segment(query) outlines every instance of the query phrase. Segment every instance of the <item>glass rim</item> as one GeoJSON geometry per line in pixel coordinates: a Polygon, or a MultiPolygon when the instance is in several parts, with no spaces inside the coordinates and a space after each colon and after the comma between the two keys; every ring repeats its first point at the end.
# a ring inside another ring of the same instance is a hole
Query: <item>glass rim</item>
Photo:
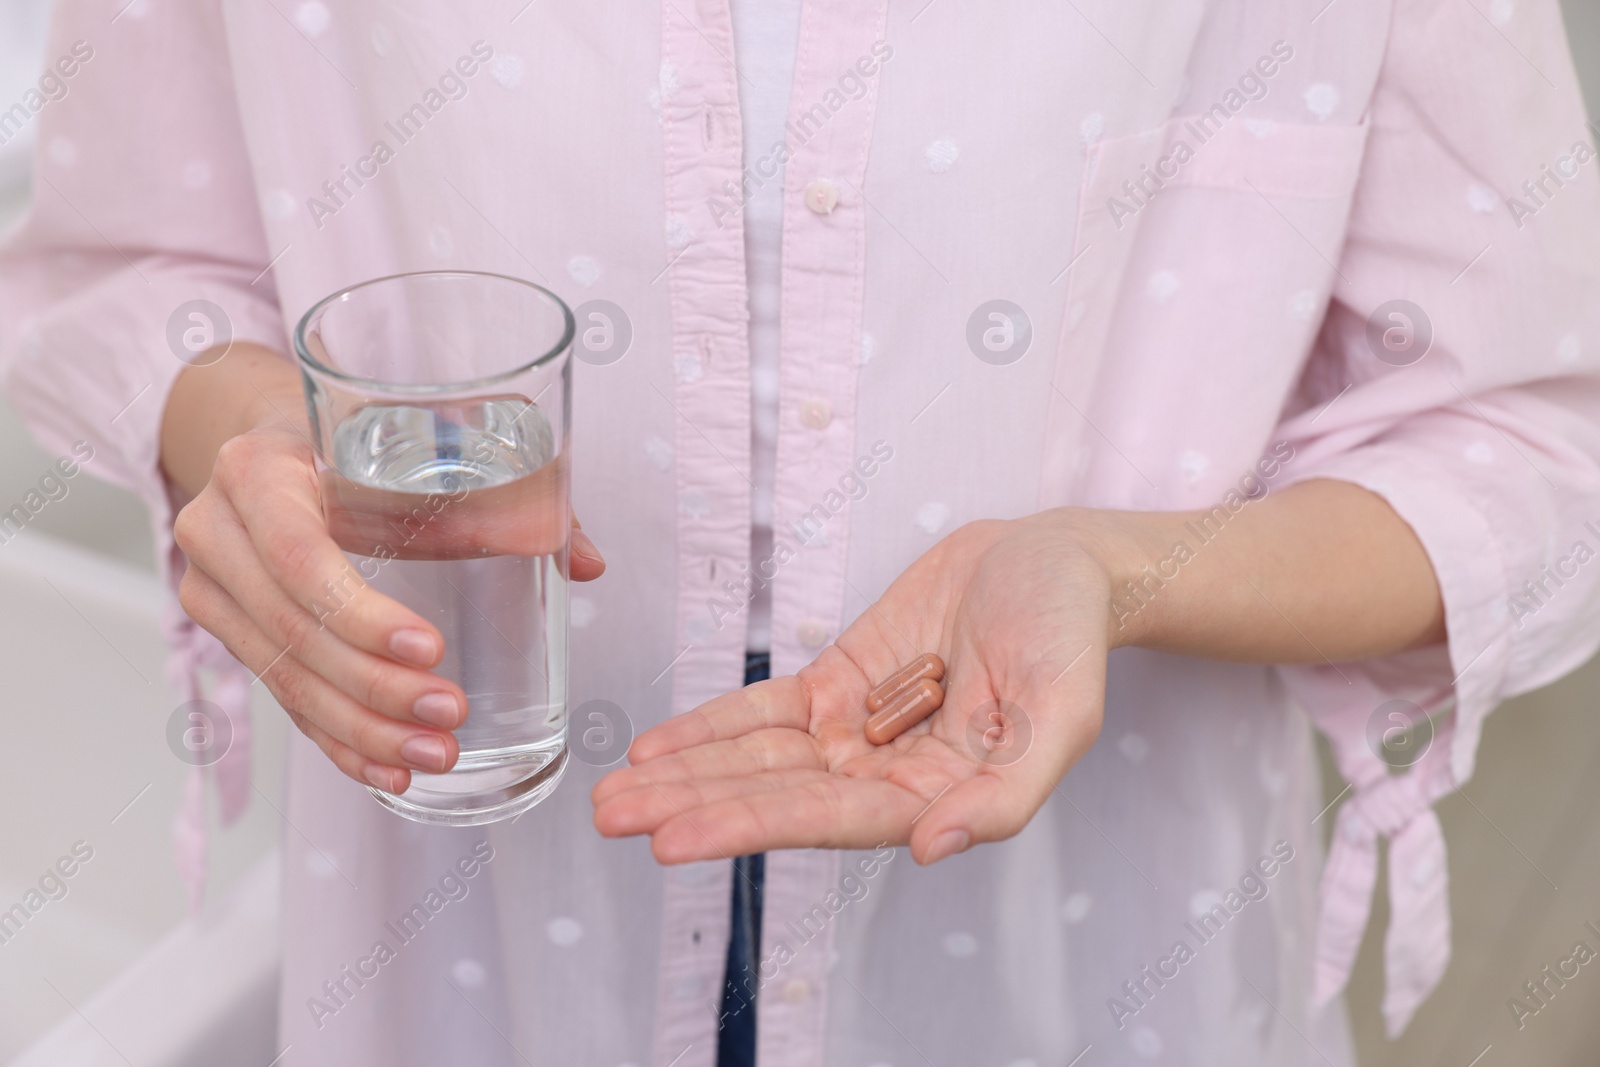
{"type": "Polygon", "coordinates": [[[424,270],[398,273],[365,280],[343,288],[319,300],[304,313],[294,328],[292,342],[297,359],[302,366],[345,384],[366,387],[377,392],[405,394],[428,394],[476,389],[494,385],[536,369],[557,357],[571,346],[575,333],[575,319],[571,308],[552,290],[528,280],[495,272],[467,270],[424,270]],[[350,374],[330,367],[309,353],[305,343],[306,330],[313,318],[337,302],[341,302],[360,290],[388,282],[419,277],[444,278],[488,278],[512,283],[535,291],[554,303],[561,311],[564,323],[562,335],[552,348],[531,360],[502,372],[473,379],[433,384],[413,384],[392,382],[350,374]]]}

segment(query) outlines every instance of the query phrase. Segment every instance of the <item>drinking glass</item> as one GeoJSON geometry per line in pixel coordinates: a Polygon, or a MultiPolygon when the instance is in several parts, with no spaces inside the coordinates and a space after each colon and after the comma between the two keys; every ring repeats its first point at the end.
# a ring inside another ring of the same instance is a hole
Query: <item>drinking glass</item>
{"type": "Polygon", "coordinates": [[[461,753],[455,767],[444,775],[414,772],[404,794],[370,791],[386,807],[412,820],[439,825],[477,825],[516,816],[552,793],[567,765],[567,731],[570,370],[574,317],[557,295],[529,282],[488,272],[412,272],[363,282],[327,297],[308,311],[293,333],[314,439],[322,504],[331,535],[344,551],[351,567],[313,609],[324,621],[372,588],[429,618],[445,638],[445,655],[435,672],[460,684],[468,699],[468,718],[455,732],[461,753]]]}

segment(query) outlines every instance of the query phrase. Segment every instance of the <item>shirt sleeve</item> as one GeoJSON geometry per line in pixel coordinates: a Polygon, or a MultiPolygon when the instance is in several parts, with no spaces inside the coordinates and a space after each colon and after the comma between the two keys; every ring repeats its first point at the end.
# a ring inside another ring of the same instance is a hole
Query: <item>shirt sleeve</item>
{"type": "MultiPolygon", "coordinates": [[[[1443,594],[1449,634],[1448,659],[1431,664],[1432,688],[1459,701],[1454,771],[1469,777],[1480,720],[1500,700],[1553,681],[1590,658],[1600,642],[1600,565],[1588,565],[1600,546],[1600,338],[1595,296],[1600,290],[1600,181],[1556,4],[1518,6],[1516,19],[1497,27],[1469,3],[1398,3],[1386,64],[1371,105],[1369,142],[1329,312],[1303,386],[1301,409],[1278,430],[1297,449],[1289,481],[1325,476],[1356,482],[1383,496],[1413,528],[1432,559],[1443,594]]],[[[1375,663],[1369,668],[1386,680],[1396,664],[1375,663]]]]}
{"type": "Polygon", "coordinates": [[[56,4],[46,57],[66,92],[34,114],[37,148],[31,209],[0,249],[0,381],[24,422],[46,448],[68,455],[81,440],[94,450],[86,472],[138,493],[151,509],[164,574],[172,571],[170,528],[173,509],[159,465],[159,432],[166,400],[176,377],[207,342],[231,337],[285,351],[285,335],[233,92],[220,16],[214,4],[141,4],[111,20],[123,3],[56,4]]]}
{"type": "Polygon", "coordinates": [[[1288,688],[1330,737],[1338,764],[1356,790],[1341,815],[1325,874],[1318,985],[1324,1000],[1342,986],[1364,925],[1375,862],[1375,834],[1391,838],[1389,985],[1384,1008],[1395,1034],[1437,980],[1450,953],[1442,845],[1430,804],[1471,776],[1483,720],[1501,700],[1550,682],[1587,661],[1600,641],[1600,303],[1600,163],[1595,157],[1557,5],[1545,2],[1499,8],[1442,0],[1396,2],[1386,58],[1368,113],[1369,139],[1329,311],[1293,408],[1277,433],[1296,448],[1287,481],[1329,477],[1357,483],[1384,497],[1415,532],[1436,569],[1446,616],[1449,646],[1360,663],[1279,668],[1288,688]],[[1419,729],[1394,751],[1383,742],[1408,721],[1419,729]]]}
{"type": "MultiPolygon", "coordinates": [[[[191,359],[222,341],[253,342],[284,353],[286,334],[269,268],[274,255],[267,248],[233,90],[220,11],[215,0],[177,5],[92,0],[55,5],[46,59],[63,88],[28,104],[38,146],[32,208],[0,248],[0,384],[33,434],[50,451],[77,457],[87,473],[138,493],[151,510],[160,573],[170,589],[182,574],[183,560],[170,535],[175,506],[160,467],[160,428],[170,388],[191,359]]],[[[244,810],[250,794],[250,674],[211,636],[187,618],[171,596],[162,621],[170,647],[167,678],[186,702],[201,699],[200,667],[212,670],[211,704],[229,720],[231,743],[213,765],[193,768],[173,833],[177,863],[194,907],[200,902],[208,862],[204,778],[216,779],[224,825],[244,810]]]]}

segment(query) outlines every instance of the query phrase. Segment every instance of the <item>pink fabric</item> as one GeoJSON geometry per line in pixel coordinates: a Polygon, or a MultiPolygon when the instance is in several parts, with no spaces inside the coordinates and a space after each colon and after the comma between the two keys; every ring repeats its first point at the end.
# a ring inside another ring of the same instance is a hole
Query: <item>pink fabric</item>
{"type": "MultiPolygon", "coordinates": [[[[1163,1063],[1350,1064],[1342,1013],[1321,1009],[1344,985],[1369,909],[1380,839],[1391,849],[1386,1018],[1398,1032],[1437,981],[1449,954],[1446,855],[1431,803],[1470,777],[1484,717],[1504,698],[1549,682],[1587,659],[1600,639],[1600,567],[1569,561],[1600,515],[1600,207],[1593,160],[1569,163],[1586,130],[1554,2],[1490,14],[1462,2],[1228,0],[1176,13],[1158,4],[972,5],[805,0],[792,87],[784,205],[775,535],[791,547],[773,586],[772,653],[779,674],[805,664],[909,563],[960,523],[1059,507],[1211,507],[1274,455],[1270,489],[1315,476],[1348,479],[1386,496],[1429,551],[1444,593],[1450,646],[1356,665],[1267,668],[1124,650],[1111,657],[1104,735],[1020,836],[920,871],[900,852],[808,940],[794,930],[864,857],[806,850],[771,857],[763,943],[793,949],[761,992],[760,1057],[769,1066],[987,1059],[1163,1063]],[[1154,993],[1133,983],[1281,842],[1269,890],[1154,993]],[[1376,707],[1403,697],[1441,716],[1428,757],[1393,776],[1365,740],[1376,707]],[[1380,361],[1365,339],[1368,316],[1396,298],[1426,309],[1435,343],[1414,366],[1380,361]],[[1031,344],[1014,362],[985,361],[966,341],[970,320],[995,298],[1025,308],[1031,344]],[[1324,868],[1310,721],[1327,734],[1351,788],[1324,868]],[[819,214],[804,203],[831,182],[838,206],[819,214]],[[1221,132],[1192,132],[1220,104],[1221,132]]],[[[226,308],[236,337],[283,349],[288,328],[310,303],[342,285],[398,270],[459,267],[505,271],[549,284],[575,307],[603,298],[627,310],[634,347],[616,363],[575,367],[574,505],[611,563],[606,579],[573,592],[572,701],[613,700],[640,730],[739,684],[746,616],[736,609],[751,533],[750,384],[743,233],[735,207],[744,160],[727,3],[444,6],[409,2],[163,5],[92,0],[57,12],[51,56],[92,37],[96,56],[40,115],[37,202],[0,257],[0,359],[11,400],[47,445],[90,439],[102,473],[149,501],[169,578],[179,574],[156,454],[162,403],[181,366],[164,339],[173,309],[198,297],[226,308]]],[[[561,1062],[710,1065],[727,925],[727,864],[662,871],[641,842],[601,842],[591,829],[586,766],[529,817],[479,831],[437,832],[392,818],[296,736],[286,805],[282,1022],[286,1065],[561,1062]],[[493,850],[462,896],[360,986],[342,976],[480,840],[493,850]]],[[[217,769],[225,816],[245,796],[243,737],[217,769]]],[[[186,877],[199,878],[199,784],[179,826],[186,877]]],[[[191,632],[177,643],[180,692],[217,651],[191,632]]],[[[212,696],[232,713],[247,678],[233,673],[212,696]]]]}
{"type": "Polygon", "coordinates": [[[192,622],[174,599],[168,603],[163,624],[172,650],[167,663],[167,683],[188,702],[207,699],[202,684],[202,669],[210,668],[214,680],[209,701],[227,718],[226,746],[217,758],[204,760],[192,768],[173,830],[175,861],[189,893],[191,911],[197,911],[203,900],[208,861],[208,829],[204,782],[214,777],[220,805],[220,818],[224,828],[237,820],[249,803],[251,787],[251,720],[250,697],[251,673],[229,655],[220,642],[192,622]]]}
{"type": "Polygon", "coordinates": [[[1354,796],[1340,808],[1322,880],[1323,914],[1318,928],[1314,998],[1321,1005],[1335,998],[1348,980],[1367,924],[1377,871],[1379,838],[1389,838],[1391,920],[1386,941],[1386,988],[1383,1008],[1390,1037],[1398,1036],[1443,974],[1451,950],[1445,848],[1441,827],[1430,805],[1455,788],[1449,761],[1456,720],[1443,714],[1450,709],[1423,704],[1417,707],[1442,717],[1425,755],[1417,763],[1396,774],[1373,752],[1367,728],[1369,716],[1391,696],[1360,678],[1365,698],[1358,701],[1339,691],[1332,668],[1322,669],[1323,695],[1339,702],[1317,707],[1317,695],[1302,691],[1311,714],[1335,742],[1335,759],[1351,784],[1354,796]]]}

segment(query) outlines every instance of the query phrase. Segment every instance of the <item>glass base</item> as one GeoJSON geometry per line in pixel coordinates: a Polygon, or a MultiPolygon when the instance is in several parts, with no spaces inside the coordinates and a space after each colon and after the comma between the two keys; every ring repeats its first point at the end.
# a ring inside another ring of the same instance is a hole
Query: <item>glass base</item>
{"type": "Polygon", "coordinates": [[[413,772],[411,786],[399,796],[369,787],[369,791],[383,806],[404,817],[425,824],[447,826],[475,826],[510,819],[534,807],[554,791],[570,760],[565,744],[553,756],[547,751],[458,762],[457,767],[443,776],[413,772]]]}

